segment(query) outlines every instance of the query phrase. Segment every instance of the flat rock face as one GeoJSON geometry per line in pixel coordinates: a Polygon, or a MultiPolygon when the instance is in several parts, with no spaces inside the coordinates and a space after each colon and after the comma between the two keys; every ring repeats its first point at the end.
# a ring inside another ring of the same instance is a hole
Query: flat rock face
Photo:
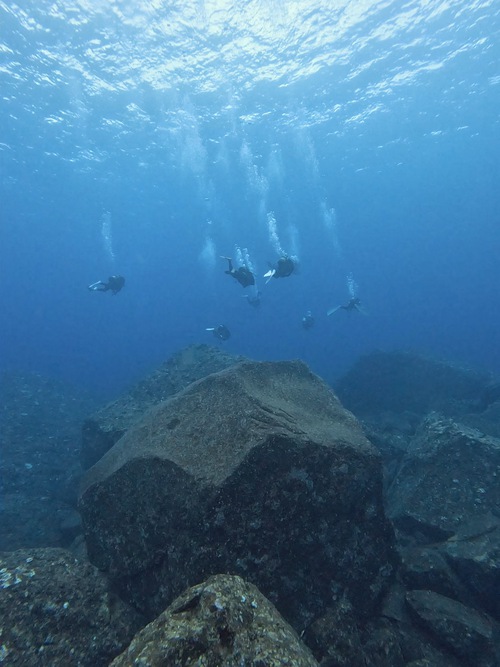
{"type": "Polygon", "coordinates": [[[444,555],[452,570],[460,580],[470,595],[468,602],[477,608],[485,611],[493,616],[497,622],[500,622],[500,523],[498,515],[488,514],[481,518],[476,517],[467,525],[462,526],[455,536],[439,546],[439,551],[444,555]]]}
{"type": "Polygon", "coordinates": [[[485,436],[474,430],[432,413],[423,423],[408,449],[397,474],[388,491],[387,498],[388,513],[403,531],[410,534],[419,530],[435,541],[454,535],[461,525],[471,521],[475,517],[479,520],[489,513],[498,516],[500,512],[500,486],[498,482],[498,473],[500,469],[500,440],[485,436]]]}
{"type": "Polygon", "coordinates": [[[97,462],[124,434],[134,423],[138,422],[149,409],[180,391],[194,381],[244,360],[245,358],[228,354],[218,349],[205,345],[192,345],[174,355],[151,375],[140,382],[127,393],[105,406],[85,421],[82,431],[82,442],[81,455],[83,468],[87,469],[97,462]]]}
{"type": "Polygon", "coordinates": [[[0,663],[14,667],[105,667],[126,646],[142,624],[142,619],[109,590],[105,577],[88,563],[78,561],[68,552],[62,549],[49,548],[18,551],[0,554],[0,663]]]}
{"type": "Polygon", "coordinates": [[[350,600],[358,615],[369,614],[391,576],[394,560],[392,532],[383,512],[380,457],[364,436],[354,416],[342,408],[334,393],[301,362],[245,362],[200,380],[148,413],[85,475],[80,502],[90,560],[111,575],[123,593],[153,618],[183,589],[213,573],[228,572],[239,574],[255,583],[289,620],[300,626],[332,604],[341,590],[350,600]]]}
{"type": "Polygon", "coordinates": [[[111,663],[112,667],[131,667],[140,664],[150,667],[203,665],[207,667],[233,667],[237,665],[276,667],[316,667],[318,664],[308,649],[302,644],[294,631],[280,616],[276,609],[255,587],[236,576],[218,575],[188,590],[178,598],[155,620],[138,633],[126,651],[111,663]]]}
{"type": "Polygon", "coordinates": [[[481,667],[494,667],[498,665],[499,655],[494,636],[496,631],[491,621],[487,616],[469,608],[456,601],[429,591],[411,591],[406,594],[406,602],[413,617],[430,633],[455,656],[464,661],[463,664],[481,667]]]}

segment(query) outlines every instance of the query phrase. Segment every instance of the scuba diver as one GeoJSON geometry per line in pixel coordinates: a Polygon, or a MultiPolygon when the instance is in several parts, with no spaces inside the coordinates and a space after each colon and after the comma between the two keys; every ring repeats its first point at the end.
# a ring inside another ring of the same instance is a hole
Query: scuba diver
{"type": "Polygon", "coordinates": [[[356,282],[353,277],[352,273],[347,274],[347,285],[350,296],[350,300],[345,304],[337,306],[327,311],[327,317],[342,309],[348,312],[356,311],[366,315],[368,314],[364,307],[361,304],[360,300],[357,295],[358,290],[358,286],[356,282]]]}
{"type": "Polygon", "coordinates": [[[364,310],[361,306],[360,299],[353,296],[347,304],[337,306],[327,311],[327,316],[329,316],[341,309],[342,309],[348,312],[352,312],[354,310],[366,314],[364,310]]]}
{"type": "Polygon", "coordinates": [[[111,291],[115,295],[124,287],[125,281],[125,277],[118,275],[113,275],[108,278],[108,282],[98,281],[88,286],[88,289],[92,291],[98,291],[102,292],[111,291]]]}
{"type": "Polygon", "coordinates": [[[255,308],[259,307],[261,303],[261,299],[262,293],[257,289],[256,284],[253,289],[251,289],[249,294],[242,295],[247,301],[247,303],[255,308]]]}
{"type": "Polygon", "coordinates": [[[216,338],[223,341],[230,339],[231,334],[229,330],[225,325],[221,324],[220,326],[214,327],[206,328],[206,331],[211,331],[216,338]]]}
{"type": "Polygon", "coordinates": [[[293,259],[286,255],[280,257],[275,265],[270,265],[270,270],[263,275],[268,279],[267,283],[271,278],[281,278],[288,277],[295,271],[296,265],[293,259]]]}
{"type": "Polygon", "coordinates": [[[262,292],[258,291],[254,294],[251,294],[245,295],[246,300],[247,298],[247,303],[255,308],[259,307],[261,303],[261,293],[262,292]]]}
{"type": "Polygon", "coordinates": [[[315,321],[310,310],[302,317],[302,320],[301,320],[303,328],[307,330],[312,328],[314,325],[315,321]]]}
{"type": "Polygon", "coordinates": [[[244,287],[248,287],[255,284],[255,278],[253,274],[247,266],[243,265],[236,269],[234,268],[231,257],[221,256],[228,261],[228,270],[225,271],[225,273],[232,276],[236,280],[244,287]]]}

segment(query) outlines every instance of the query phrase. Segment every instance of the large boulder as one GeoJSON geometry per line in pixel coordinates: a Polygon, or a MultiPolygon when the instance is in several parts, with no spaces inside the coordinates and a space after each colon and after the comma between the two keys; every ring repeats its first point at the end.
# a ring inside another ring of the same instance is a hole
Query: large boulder
{"type": "Polygon", "coordinates": [[[500,467],[500,440],[483,435],[476,431],[432,412],[423,422],[417,434],[410,443],[400,468],[387,493],[388,512],[397,527],[405,533],[414,537],[417,543],[435,542],[452,537],[462,524],[480,520],[488,513],[498,516],[500,512],[500,487],[498,483],[498,471],[500,467]]]}
{"type": "Polygon", "coordinates": [[[479,403],[478,408],[469,414],[460,417],[460,421],[470,427],[496,438],[500,438],[500,400],[489,404],[484,407],[484,403],[479,403]]]}
{"type": "Polygon", "coordinates": [[[441,551],[440,547],[447,544],[446,540],[444,543],[425,546],[409,546],[400,548],[402,560],[400,571],[400,578],[408,590],[429,590],[471,606],[472,602],[471,595],[466,586],[452,570],[445,556],[441,551]]]}
{"type": "Polygon", "coordinates": [[[397,420],[401,421],[401,415],[406,415],[406,421],[412,422],[416,416],[422,416],[431,411],[439,411],[445,415],[457,417],[478,408],[486,389],[491,383],[491,376],[442,361],[436,360],[408,352],[374,352],[360,358],[350,371],[336,383],[336,391],[343,404],[357,416],[378,421],[382,419],[393,419],[394,412],[398,415],[397,420]]]}
{"type": "Polygon", "coordinates": [[[411,616],[433,637],[435,642],[447,649],[450,653],[460,660],[460,664],[482,667],[497,667],[500,659],[498,640],[498,630],[489,617],[458,602],[433,592],[420,590],[416,590],[407,593],[406,600],[411,616]]]}
{"type": "Polygon", "coordinates": [[[280,616],[272,604],[252,585],[235,576],[217,575],[183,593],[156,619],[138,633],[126,651],[112,662],[110,667],[133,667],[139,664],[151,667],[201,665],[208,667],[234,667],[238,665],[280,667],[316,667],[318,664],[308,649],[302,644],[294,631],[280,616]]]}
{"type": "Polygon", "coordinates": [[[0,554],[0,663],[14,667],[104,667],[125,648],[143,623],[143,619],[110,591],[106,578],[87,562],[79,562],[68,552],[62,549],[48,548],[44,549],[23,550],[0,554]]]}
{"type": "Polygon", "coordinates": [[[489,614],[496,622],[500,621],[500,602],[498,594],[500,587],[500,520],[492,515],[485,515],[482,519],[477,517],[469,524],[463,526],[449,539],[437,544],[401,548],[402,566],[400,571],[401,579],[409,590],[429,590],[457,601],[480,612],[489,614]]]}
{"type": "Polygon", "coordinates": [[[329,609],[325,615],[315,620],[301,636],[322,667],[430,667],[460,667],[462,663],[458,662],[448,647],[444,647],[424,630],[419,623],[413,621],[409,614],[405,591],[396,578],[382,604],[378,615],[374,615],[364,624],[357,623],[350,607],[344,602],[334,608],[329,609]]]}
{"type": "Polygon", "coordinates": [[[245,362],[204,378],[151,410],[116,443],[84,477],[80,503],[90,560],[114,579],[116,587],[153,619],[182,590],[211,574],[226,572],[238,574],[255,583],[295,627],[301,627],[342,598],[348,599],[358,618],[371,614],[391,577],[395,561],[392,529],[383,512],[381,457],[364,436],[354,416],[343,408],[330,389],[301,362],[245,362]]]}
{"type": "Polygon", "coordinates": [[[452,571],[459,579],[470,595],[468,602],[480,610],[485,611],[500,622],[500,597],[498,593],[500,589],[500,520],[497,515],[487,514],[481,518],[475,516],[471,522],[461,527],[453,537],[439,546],[439,550],[444,556],[452,571]]]}
{"type": "Polygon", "coordinates": [[[149,376],[142,380],[128,392],[99,410],[85,421],[82,432],[81,461],[86,470],[99,460],[124,434],[130,427],[142,418],[145,413],[155,405],[170,397],[194,381],[244,360],[245,358],[229,354],[219,349],[204,345],[191,345],[176,353],[149,376]]]}

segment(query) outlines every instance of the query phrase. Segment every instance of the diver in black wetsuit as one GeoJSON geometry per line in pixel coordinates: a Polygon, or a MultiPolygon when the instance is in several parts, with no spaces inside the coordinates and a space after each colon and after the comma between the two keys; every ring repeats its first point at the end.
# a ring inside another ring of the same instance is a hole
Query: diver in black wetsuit
{"type": "Polygon", "coordinates": [[[224,341],[230,338],[231,334],[228,328],[223,324],[214,327],[206,328],[206,331],[211,331],[214,336],[220,340],[224,341]]]}
{"type": "Polygon", "coordinates": [[[357,297],[352,297],[347,304],[337,306],[327,311],[327,316],[329,316],[341,309],[342,309],[348,312],[355,310],[359,312],[363,312],[361,305],[360,299],[357,297]]]}
{"type": "Polygon", "coordinates": [[[254,308],[258,308],[260,306],[261,302],[261,298],[262,294],[259,290],[256,289],[251,293],[243,296],[246,298],[248,304],[254,307],[254,308]]]}
{"type": "Polygon", "coordinates": [[[350,299],[350,300],[347,304],[339,306],[341,307],[339,308],[346,310],[346,311],[359,310],[360,303],[360,299],[358,297],[354,297],[350,299]]]}
{"type": "Polygon", "coordinates": [[[296,265],[293,259],[286,255],[280,257],[275,265],[270,265],[270,270],[264,275],[269,281],[272,277],[277,278],[283,278],[288,277],[295,271],[296,265]]]}
{"type": "Polygon", "coordinates": [[[240,266],[239,268],[235,269],[233,265],[231,257],[222,257],[228,261],[228,270],[225,271],[225,273],[231,276],[239,282],[243,287],[247,287],[255,284],[255,278],[252,272],[245,266],[240,266]]]}
{"type": "Polygon", "coordinates": [[[102,292],[111,291],[115,295],[124,287],[125,281],[125,277],[118,275],[113,275],[108,278],[108,282],[98,281],[88,286],[88,289],[92,291],[98,291],[102,292]]]}

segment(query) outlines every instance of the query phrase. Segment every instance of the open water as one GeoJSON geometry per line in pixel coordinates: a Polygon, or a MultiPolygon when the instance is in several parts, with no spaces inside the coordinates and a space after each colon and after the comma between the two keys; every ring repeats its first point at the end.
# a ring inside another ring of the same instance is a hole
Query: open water
{"type": "Polygon", "coordinates": [[[409,349],[499,373],[500,195],[500,6],[493,0],[238,0],[73,0],[0,2],[0,368],[37,372],[110,394],[139,378],[185,344],[205,341],[257,359],[303,358],[328,380],[340,376],[364,351],[409,349]],[[221,255],[246,264],[255,273],[262,300],[257,308],[247,302],[248,292],[224,272],[228,265],[221,255]],[[295,258],[299,267],[290,277],[266,282],[262,275],[284,253],[295,258]],[[91,292],[86,286],[114,274],[127,278],[119,294],[91,292]],[[354,296],[360,299],[364,311],[325,313],[354,296]],[[224,323],[232,334],[226,342],[217,341],[207,329],[224,323]],[[301,320],[311,310],[315,325],[305,330],[301,320]]]}

